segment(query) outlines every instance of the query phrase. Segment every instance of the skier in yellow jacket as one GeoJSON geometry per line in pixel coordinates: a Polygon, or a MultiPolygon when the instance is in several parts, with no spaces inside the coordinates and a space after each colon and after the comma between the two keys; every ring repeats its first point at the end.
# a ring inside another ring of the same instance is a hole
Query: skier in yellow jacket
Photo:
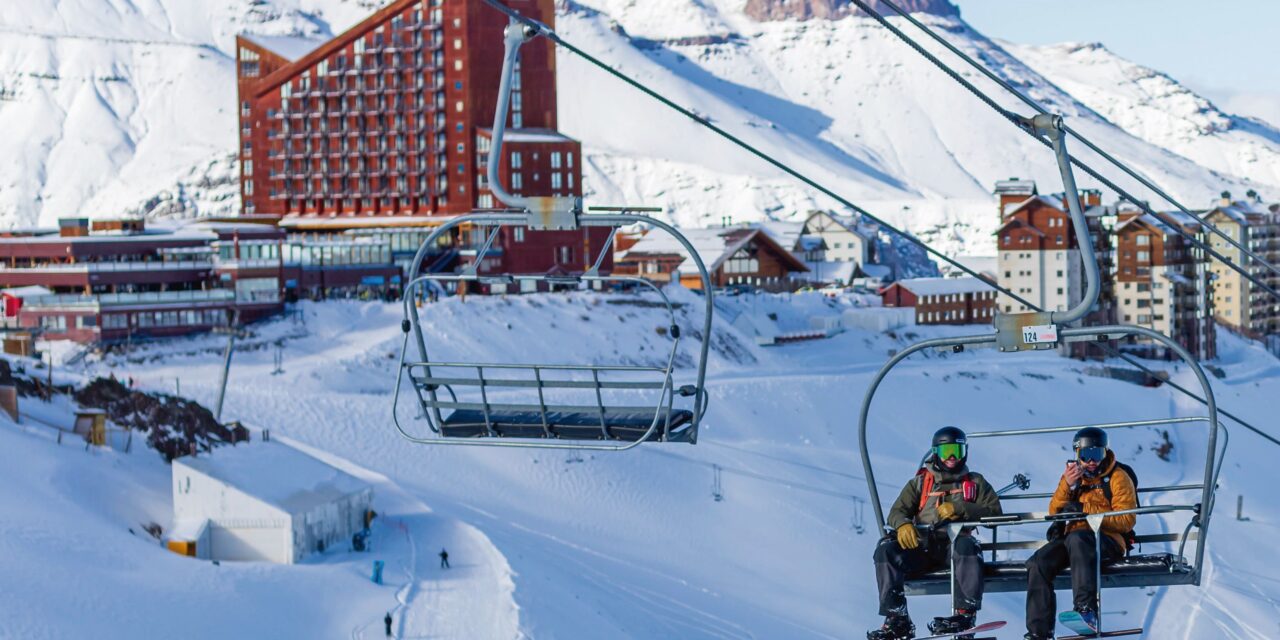
{"type": "MultiPolygon", "coordinates": [[[[1040,548],[1028,561],[1027,630],[1024,640],[1044,640],[1053,638],[1057,612],[1053,581],[1064,568],[1071,567],[1073,607],[1091,625],[1096,624],[1097,583],[1096,572],[1097,554],[1094,533],[1084,520],[1070,520],[1050,527],[1048,544],[1040,548]]],[[[1070,461],[1050,502],[1049,513],[1079,512],[1093,514],[1137,508],[1136,484],[1126,466],[1118,462],[1109,447],[1107,433],[1101,429],[1091,427],[1079,430],[1073,438],[1074,460],[1070,461]]],[[[1126,535],[1132,531],[1137,516],[1131,514],[1105,517],[1101,529],[1103,535],[1101,550],[1104,563],[1121,559],[1127,552],[1126,535]]]]}

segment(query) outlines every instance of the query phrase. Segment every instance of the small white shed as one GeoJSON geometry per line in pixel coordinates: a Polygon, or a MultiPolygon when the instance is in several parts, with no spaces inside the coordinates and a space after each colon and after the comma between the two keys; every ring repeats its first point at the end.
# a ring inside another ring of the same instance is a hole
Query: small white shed
{"type": "Polygon", "coordinates": [[[346,549],[355,533],[362,529],[372,500],[372,486],[290,446],[272,441],[222,447],[205,456],[177,458],[172,463],[173,496],[175,520],[169,548],[184,554],[211,560],[267,561],[292,565],[309,555],[335,547],[346,549]]]}

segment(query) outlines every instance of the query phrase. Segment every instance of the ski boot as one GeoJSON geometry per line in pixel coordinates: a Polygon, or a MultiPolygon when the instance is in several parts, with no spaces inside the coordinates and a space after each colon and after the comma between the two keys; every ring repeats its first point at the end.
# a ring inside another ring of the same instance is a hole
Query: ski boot
{"type": "Polygon", "coordinates": [[[935,634],[958,633],[974,627],[976,623],[976,614],[968,611],[956,610],[954,615],[943,617],[936,617],[927,625],[930,631],[935,634]]]}
{"type": "Polygon", "coordinates": [[[911,640],[915,635],[915,626],[907,615],[892,615],[887,617],[881,628],[867,633],[867,640],[911,640]]]}
{"type": "Polygon", "coordinates": [[[1075,610],[1080,616],[1082,621],[1091,629],[1097,631],[1099,625],[1097,613],[1090,609],[1086,609],[1076,608],[1075,610]]]}

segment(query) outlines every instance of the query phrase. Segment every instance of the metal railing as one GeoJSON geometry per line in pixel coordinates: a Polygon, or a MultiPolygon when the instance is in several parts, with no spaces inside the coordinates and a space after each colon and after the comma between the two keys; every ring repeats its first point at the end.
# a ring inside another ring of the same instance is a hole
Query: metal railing
{"type": "Polygon", "coordinates": [[[213,263],[208,261],[185,261],[173,260],[167,261],[92,262],[87,262],[68,264],[47,264],[23,266],[12,266],[5,264],[0,264],[0,272],[47,272],[70,273],[113,272],[192,270],[207,270],[213,268],[213,263]]]}
{"type": "Polygon", "coordinates": [[[23,298],[24,308],[57,307],[91,307],[118,306],[140,304],[165,304],[207,302],[228,302],[235,299],[235,292],[227,289],[216,289],[199,291],[176,291],[129,293],[107,293],[91,295],[73,294],[58,294],[27,296],[23,298]]]}

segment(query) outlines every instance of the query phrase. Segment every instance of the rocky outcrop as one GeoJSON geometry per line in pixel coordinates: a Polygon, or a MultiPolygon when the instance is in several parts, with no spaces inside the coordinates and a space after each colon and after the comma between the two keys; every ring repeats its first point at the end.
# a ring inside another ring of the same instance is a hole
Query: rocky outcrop
{"type": "MultiPolygon", "coordinates": [[[[748,0],[745,10],[748,16],[758,21],[836,19],[851,15],[863,13],[858,8],[847,0],[748,0]]],[[[959,9],[948,0],[896,0],[896,5],[909,12],[923,12],[938,15],[959,16],[959,9]]],[[[869,4],[885,15],[897,15],[888,7],[883,5],[877,0],[870,0],[869,4]]]]}

